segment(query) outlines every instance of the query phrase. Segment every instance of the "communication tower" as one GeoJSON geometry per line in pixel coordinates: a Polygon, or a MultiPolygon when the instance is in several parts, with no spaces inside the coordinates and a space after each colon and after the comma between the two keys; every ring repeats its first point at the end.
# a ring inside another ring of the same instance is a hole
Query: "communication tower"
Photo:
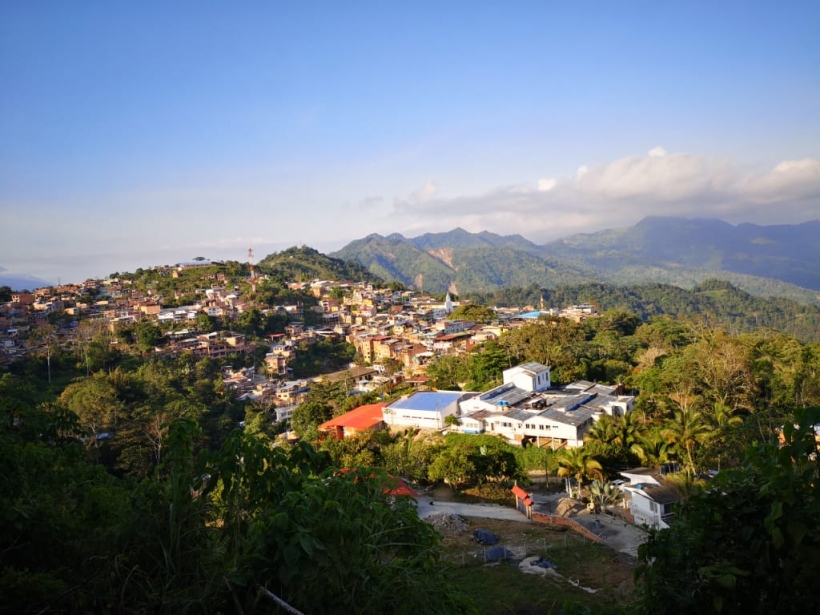
{"type": "Polygon", "coordinates": [[[250,280],[253,293],[256,292],[257,277],[254,266],[254,256],[253,249],[249,247],[248,252],[248,258],[250,273],[250,280]]]}

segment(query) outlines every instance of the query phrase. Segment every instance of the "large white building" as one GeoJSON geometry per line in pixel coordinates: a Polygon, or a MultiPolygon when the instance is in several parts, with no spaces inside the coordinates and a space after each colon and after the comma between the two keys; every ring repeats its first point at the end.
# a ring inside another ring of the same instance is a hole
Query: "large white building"
{"type": "Polygon", "coordinates": [[[549,367],[537,363],[527,363],[503,371],[503,384],[488,391],[468,397],[459,404],[459,430],[466,433],[488,433],[497,434],[516,444],[529,441],[538,446],[549,446],[554,448],[582,446],[585,435],[590,426],[603,415],[618,416],[632,411],[635,397],[615,395],[616,387],[606,386],[584,381],[580,381],[559,389],[551,389],[549,367]]]}

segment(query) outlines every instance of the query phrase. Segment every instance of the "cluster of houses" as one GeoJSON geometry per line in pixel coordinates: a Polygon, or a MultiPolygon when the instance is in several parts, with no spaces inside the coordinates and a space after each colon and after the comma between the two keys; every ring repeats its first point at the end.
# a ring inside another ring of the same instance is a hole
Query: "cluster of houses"
{"type": "MultiPolygon", "coordinates": [[[[0,365],[24,357],[33,345],[25,341],[30,328],[45,324],[52,314],[60,314],[58,336],[67,337],[81,319],[98,320],[113,332],[118,325],[147,321],[156,323],[166,335],[166,343],[154,350],[161,356],[173,356],[188,351],[199,357],[220,358],[254,351],[259,344],[232,330],[198,331],[197,320],[203,314],[227,324],[238,319],[247,309],[258,308],[264,314],[275,312],[291,321],[282,334],[272,335],[264,342],[270,347],[264,362],[267,373],[274,378],[289,378],[289,365],[297,355],[299,345],[327,338],[346,341],[356,348],[359,365],[390,365],[393,371],[402,370],[404,379],[423,381],[427,363],[437,355],[466,353],[475,345],[498,338],[506,330],[520,326],[543,314],[556,314],[576,319],[595,315],[592,305],[573,306],[561,311],[497,309],[498,320],[491,325],[447,318],[458,305],[447,296],[443,302],[410,291],[375,288],[372,284],[321,280],[289,283],[289,289],[310,293],[319,304],[308,308],[302,304],[270,306],[258,305],[239,291],[223,273],[215,273],[208,278],[210,286],[196,291],[194,304],[170,307],[167,300],[150,289],[138,289],[126,276],[39,289],[33,292],[15,293],[9,303],[0,305],[0,365]],[[306,309],[316,312],[312,321],[320,321],[317,326],[305,326],[306,309]]],[[[209,262],[194,262],[156,269],[160,275],[173,277],[187,269],[208,266],[209,262]]],[[[181,297],[177,291],[169,300],[176,303],[181,297]]]]}
{"type": "MultiPolygon", "coordinates": [[[[474,434],[496,434],[512,444],[548,447],[554,449],[582,447],[585,434],[594,422],[604,416],[619,416],[632,412],[635,396],[619,394],[618,388],[582,381],[559,387],[551,387],[549,367],[536,363],[526,363],[503,371],[503,384],[485,392],[439,391],[418,391],[391,402],[364,405],[320,425],[318,430],[327,437],[342,438],[354,436],[371,430],[416,428],[474,434]]],[[[624,480],[617,481],[624,496],[621,514],[637,525],[658,528],[668,528],[674,506],[680,499],[678,490],[664,479],[665,475],[679,470],[676,464],[665,464],[660,469],[640,468],[620,472],[624,480]]]]}
{"type": "MultiPolygon", "coordinates": [[[[391,428],[395,429],[416,428],[436,430],[446,429],[467,434],[489,433],[500,436],[513,444],[554,448],[574,448],[582,445],[584,436],[592,424],[604,415],[619,416],[633,411],[634,396],[621,394],[615,387],[580,381],[561,387],[551,387],[549,367],[536,363],[526,363],[503,371],[503,384],[485,392],[441,391],[416,391],[382,407],[379,413],[369,415],[372,420],[369,429],[391,428]]],[[[320,427],[320,431],[332,431],[336,436],[356,433],[362,429],[362,418],[355,413],[344,415],[320,427]],[[347,418],[353,420],[351,433],[347,431],[347,418]]]]}

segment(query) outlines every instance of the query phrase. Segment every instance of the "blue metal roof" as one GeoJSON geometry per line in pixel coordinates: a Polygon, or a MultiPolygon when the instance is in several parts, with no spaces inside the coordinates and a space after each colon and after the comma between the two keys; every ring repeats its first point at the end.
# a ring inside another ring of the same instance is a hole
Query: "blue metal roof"
{"type": "Polygon", "coordinates": [[[434,412],[442,410],[449,405],[462,397],[463,393],[450,391],[436,391],[434,392],[417,392],[407,398],[400,399],[390,404],[387,408],[393,409],[434,412]]]}
{"type": "Polygon", "coordinates": [[[536,319],[543,315],[547,315],[550,313],[543,311],[539,310],[520,314],[518,318],[531,319],[536,319]]]}

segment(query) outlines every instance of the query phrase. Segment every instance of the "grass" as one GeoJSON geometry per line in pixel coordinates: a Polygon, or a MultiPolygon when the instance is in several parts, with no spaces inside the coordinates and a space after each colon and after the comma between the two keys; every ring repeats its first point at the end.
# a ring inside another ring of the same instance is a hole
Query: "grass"
{"type": "Polygon", "coordinates": [[[559,613],[565,601],[572,601],[584,605],[594,612],[604,606],[625,605],[632,591],[634,563],[629,557],[588,541],[570,531],[529,523],[487,519],[469,518],[470,526],[468,530],[457,535],[445,537],[443,543],[445,559],[452,563],[451,577],[456,584],[473,598],[480,613],[495,614],[545,615],[559,613]],[[543,555],[556,565],[556,570],[560,576],[525,574],[518,569],[520,558],[485,565],[483,555],[473,556],[484,548],[472,541],[472,531],[479,527],[491,531],[500,537],[499,545],[508,545],[513,552],[520,553],[524,544],[529,555],[543,555]],[[570,581],[597,591],[590,593],[573,585],[570,581]]]}

